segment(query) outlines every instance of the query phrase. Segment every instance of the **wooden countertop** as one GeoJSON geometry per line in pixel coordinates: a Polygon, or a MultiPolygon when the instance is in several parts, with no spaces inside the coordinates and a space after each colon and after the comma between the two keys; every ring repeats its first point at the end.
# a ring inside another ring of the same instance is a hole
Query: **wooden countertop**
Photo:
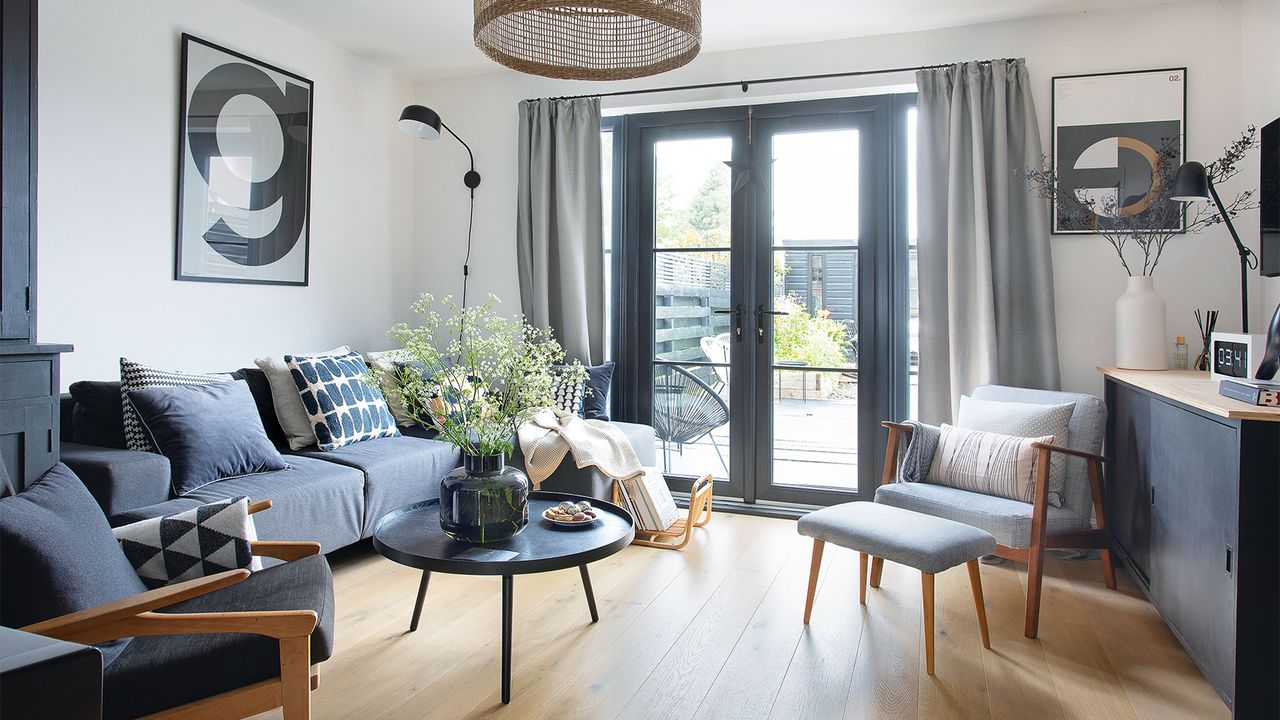
{"type": "Polygon", "coordinates": [[[1162,371],[1130,370],[1113,367],[1098,366],[1098,370],[1108,377],[1116,380],[1227,419],[1280,422],[1280,408],[1251,405],[1247,403],[1222,396],[1218,391],[1218,381],[1212,379],[1209,373],[1191,370],[1170,370],[1162,371]]]}

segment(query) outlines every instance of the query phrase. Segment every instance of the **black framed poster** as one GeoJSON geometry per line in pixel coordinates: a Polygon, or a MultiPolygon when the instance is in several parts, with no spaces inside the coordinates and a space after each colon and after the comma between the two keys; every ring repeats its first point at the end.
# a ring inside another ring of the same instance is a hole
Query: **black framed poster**
{"type": "Polygon", "coordinates": [[[1106,216],[1133,219],[1137,226],[1182,231],[1184,220],[1182,213],[1159,210],[1159,184],[1152,181],[1158,167],[1169,178],[1186,156],[1186,67],[1112,73],[1052,77],[1052,167],[1058,181],[1053,201],[1053,234],[1091,234],[1106,216]]]}
{"type": "Polygon", "coordinates": [[[181,47],[181,75],[177,226],[175,280],[295,285],[308,284],[310,161],[313,82],[297,75],[183,33],[181,47]]]}

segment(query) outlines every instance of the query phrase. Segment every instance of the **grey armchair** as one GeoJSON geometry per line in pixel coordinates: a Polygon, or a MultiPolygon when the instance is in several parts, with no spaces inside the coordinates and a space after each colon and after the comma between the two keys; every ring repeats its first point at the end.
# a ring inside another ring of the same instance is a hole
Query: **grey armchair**
{"type": "MultiPolygon", "coordinates": [[[[1038,444],[1036,491],[1032,504],[924,482],[897,482],[897,463],[903,437],[913,431],[910,425],[886,422],[889,438],[882,483],[875,493],[875,502],[961,522],[991,532],[998,544],[996,556],[1028,564],[1027,602],[1024,634],[1029,638],[1037,637],[1045,549],[1100,549],[1106,587],[1115,589],[1115,579],[1101,498],[1102,446],[1106,422],[1106,407],[1102,400],[1089,395],[998,386],[981,386],[971,394],[975,399],[1040,404],[1075,403],[1064,446],[1038,444]],[[1068,456],[1062,508],[1048,504],[1050,454],[1059,452],[1068,456]]],[[[872,567],[872,585],[878,585],[881,564],[877,558],[872,567]]]]}

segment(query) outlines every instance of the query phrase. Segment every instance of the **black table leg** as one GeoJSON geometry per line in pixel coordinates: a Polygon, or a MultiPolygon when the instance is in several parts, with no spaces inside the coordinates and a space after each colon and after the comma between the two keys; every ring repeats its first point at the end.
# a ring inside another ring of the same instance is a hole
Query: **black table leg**
{"type": "Polygon", "coordinates": [[[598,613],[587,565],[585,564],[579,566],[581,577],[589,608],[591,617],[593,623],[598,622],[598,613]]]}
{"type": "Polygon", "coordinates": [[[510,703],[511,683],[512,629],[513,603],[513,575],[503,575],[502,620],[502,702],[506,704],[510,703]]]}
{"type": "Polygon", "coordinates": [[[430,575],[430,571],[424,570],[421,579],[414,610],[411,621],[410,632],[416,631],[418,627],[420,616],[424,603],[425,595],[427,591],[430,575]]]}

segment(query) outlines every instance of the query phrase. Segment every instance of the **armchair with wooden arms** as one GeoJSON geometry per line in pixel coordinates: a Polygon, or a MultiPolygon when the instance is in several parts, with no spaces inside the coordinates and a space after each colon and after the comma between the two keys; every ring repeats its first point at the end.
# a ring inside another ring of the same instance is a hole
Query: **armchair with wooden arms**
{"type": "MultiPolygon", "coordinates": [[[[286,561],[253,573],[246,569],[232,570],[155,589],[23,627],[25,631],[74,642],[96,644],[124,638],[133,638],[120,655],[104,668],[105,717],[189,718],[243,718],[282,706],[285,720],[303,720],[310,717],[310,691],[319,685],[315,664],[328,658],[332,651],[333,596],[331,575],[318,543],[252,541],[253,555],[286,561]]],[[[249,504],[250,515],[271,507],[269,499],[249,504]]]]}
{"type": "MultiPolygon", "coordinates": [[[[1045,549],[1100,549],[1105,586],[1115,590],[1115,576],[1102,502],[1102,443],[1106,419],[1106,407],[1099,398],[1081,394],[984,385],[974,390],[973,397],[984,400],[1046,404],[1075,403],[1066,438],[1058,444],[1034,443],[1037,454],[1035,493],[1031,504],[940,485],[918,482],[896,482],[898,455],[913,430],[911,425],[883,421],[882,425],[890,431],[882,480],[874,501],[973,525],[993,534],[997,541],[996,556],[1028,564],[1027,597],[1024,633],[1027,638],[1037,637],[1045,549]],[[1068,456],[1062,506],[1058,508],[1049,502],[1050,458],[1056,453],[1068,456]]],[[[872,563],[871,586],[879,585],[882,561],[876,558],[872,563]]]]}

